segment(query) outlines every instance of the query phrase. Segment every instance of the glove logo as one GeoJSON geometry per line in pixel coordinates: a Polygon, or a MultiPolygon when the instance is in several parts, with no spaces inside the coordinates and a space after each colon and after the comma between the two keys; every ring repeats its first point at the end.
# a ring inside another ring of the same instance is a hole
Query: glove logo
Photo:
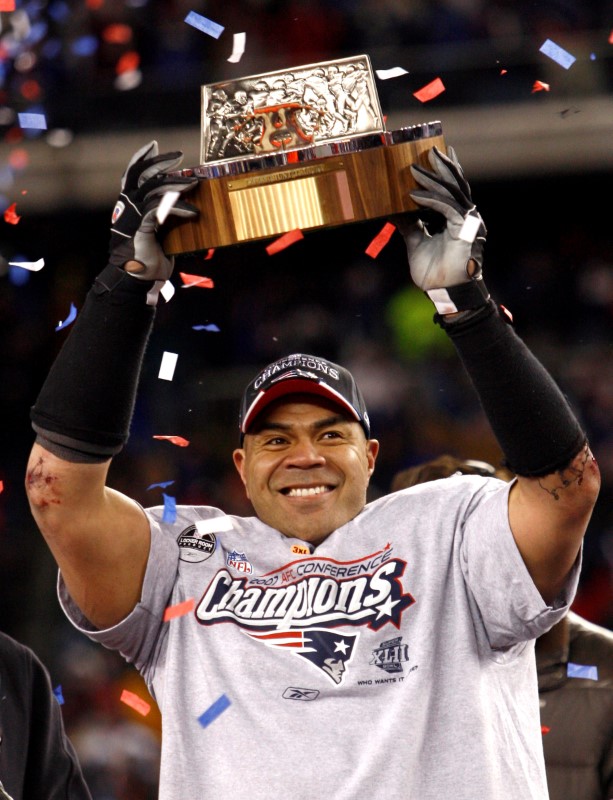
{"type": "Polygon", "coordinates": [[[120,217],[125,209],[125,205],[123,201],[119,200],[116,204],[113,211],[112,216],[112,224],[114,224],[120,217]]]}

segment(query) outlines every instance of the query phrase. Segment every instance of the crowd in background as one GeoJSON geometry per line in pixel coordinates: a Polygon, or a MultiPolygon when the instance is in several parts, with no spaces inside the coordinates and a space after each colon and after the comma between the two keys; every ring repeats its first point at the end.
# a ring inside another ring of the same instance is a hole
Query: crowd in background
{"type": "MultiPolygon", "coordinates": [[[[149,349],[129,444],[112,465],[113,484],[145,505],[163,504],[165,493],[180,503],[218,505],[233,513],[252,513],[229,455],[238,442],[238,403],[243,387],[261,365],[289,352],[313,352],[347,365],[360,383],[369,408],[374,434],[383,444],[371,488],[372,498],[389,492],[395,471],[445,452],[500,463],[501,454],[447,337],[432,322],[432,306],[410,283],[403,241],[397,233],[375,260],[363,252],[384,223],[380,220],[313,232],[276,256],[268,256],[261,241],[220,249],[207,261],[202,253],[179,258],[176,271],[212,276],[215,287],[182,289],[175,274],[176,297],[161,306],[149,349]],[[179,354],[173,381],[160,381],[158,371],[164,350],[179,354]],[[157,435],[178,435],[190,441],[186,448],[152,438],[157,435]]],[[[26,17],[20,40],[3,12],[0,34],[0,130],[6,150],[26,135],[15,127],[15,112],[41,108],[52,126],[79,131],[164,123],[159,107],[172,108],[172,123],[198,124],[199,85],[259,70],[365,53],[394,65],[398,54],[410,48],[413,88],[445,69],[452,103],[514,100],[531,80],[531,56],[545,37],[559,40],[582,29],[584,48],[600,57],[613,16],[610,2],[441,2],[285,0],[144,0],[71,2],[17,4],[26,17]],[[229,41],[204,43],[202,33],[182,23],[192,9],[247,35],[249,45],[241,64],[227,65],[229,41]],[[503,89],[489,81],[501,65],[490,62],[493,40],[503,41],[507,59],[518,67],[503,89]],[[125,63],[136,81],[131,92],[117,86],[119,61],[132,53],[125,63]]],[[[110,208],[91,213],[76,209],[10,224],[0,221],[0,374],[3,439],[0,458],[0,629],[33,646],[64,690],[64,717],[97,800],[154,800],[160,716],[139,677],[123,660],[78,636],[63,618],[55,595],[56,568],[29,515],[22,486],[26,460],[33,438],[27,412],[67,331],[56,329],[73,303],[78,310],[93,279],[105,264],[110,208]],[[32,238],[39,242],[47,265],[36,274],[7,265],[32,238]],[[136,692],[153,705],[146,718],[119,700],[123,688],[136,692]]],[[[473,183],[473,194],[489,229],[484,271],[493,296],[512,311],[518,331],[555,377],[580,413],[602,471],[603,487],[585,542],[583,573],[574,609],[589,620],[613,629],[613,234],[606,205],[611,175],[605,172],[473,183]]],[[[584,80],[600,91],[609,89],[606,68],[565,75],[567,82],[584,80]]],[[[394,106],[396,88],[382,85],[384,106],[394,106]]],[[[0,166],[0,192],[5,192],[6,163],[0,166]]]]}

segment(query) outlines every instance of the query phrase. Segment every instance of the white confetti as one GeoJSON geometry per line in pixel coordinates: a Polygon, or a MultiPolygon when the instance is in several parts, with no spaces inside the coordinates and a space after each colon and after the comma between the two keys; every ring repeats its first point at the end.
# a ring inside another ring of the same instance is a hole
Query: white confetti
{"type": "Polygon", "coordinates": [[[394,67],[389,69],[383,70],[376,70],[376,74],[379,79],[384,80],[401,76],[401,75],[408,74],[408,71],[401,67],[394,67]]]}
{"type": "Polygon", "coordinates": [[[169,212],[175,204],[180,195],[180,192],[170,190],[165,192],[157,208],[156,217],[159,223],[163,224],[169,212]]]}
{"type": "Polygon", "coordinates": [[[229,531],[233,529],[233,524],[231,518],[225,515],[203,520],[197,520],[195,524],[197,530],[200,534],[223,531],[229,531]]]}
{"type": "Polygon", "coordinates": [[[37,262],[9,262],[10,265],[22,268],[31,271],[37,271],[41,270],[44,266],[44,259],[40,258],[37,262]]]}
{"type": "Polygon", "coordinates": [[[242,32],[233,34],[233,48],[232,53],[227,60],[232,63],[238,63],[240,60],[245,50],[246,37],[246,33],[242,32]]]}
{"type": "Polygon", "coordinates": [[[171,281],[167,280],[163,285],[160,291],[160,293],[166,302],[169,302],[175,294],[175,288],[171,281]]]}
{"type": "Polygon", "coordinates": [[[176,365],[178,358],[178,354],[166,351],[163,354],[158,377],[160,379],[172,381],[176,365]]]}

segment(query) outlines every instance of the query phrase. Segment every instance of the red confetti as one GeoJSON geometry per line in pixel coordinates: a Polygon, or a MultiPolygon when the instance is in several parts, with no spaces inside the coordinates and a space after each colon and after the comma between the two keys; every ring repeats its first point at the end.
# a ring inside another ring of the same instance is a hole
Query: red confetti
{"type": "Polygon", "coordinates": [[[512,312],[503,305],[501,303],[500,308],[502,312],[507,318],[510,323],[513,323],[513,317],[512,312]]]}
{"type": "Polygon", "coordinates": [[[193,598],[171,606],[169,606],[165,609],[163,619],[165,622],[189,613],[195,607],[195,603],[193,598]]]}
{"type": "Polygon", "coordinates": [[[550,85],[538,80],[534,82],[531,93],[534,93],[540,91],[550,91],[550,85]]]}
{"type": "Polygon", "coordinates": [[[11,167],[16,170],[23,170],[29,165],[29,153],[23,148],[17,148],[10,153],[8,160],[11,167]]]}
{"type": "Polygon", "coordinates": [[[124,73],[134,71],[139,67],[140,61],[140,57],[138,53],[134,51],[131,51],[124,54],[118,61],[115,68],[116,75],[120,75],[124,73]]]}
{"type": "Polygon", "coordinates": [[[215,248],[209,248],[205,257],[204,256],[204,260],[210,260],[213,256],[215,252],[215,248]]]}
{"type": "Polygon", "coordinates": [[[373,239],[364,252],[372,258],[376,258],[382,249],[386,246],[390,239],[396,228],[392,223],[387,222],[380,231],[373,239]]]}
{"type": "Polygon", "coordinates": [[[504,68],[502,69],[501,70],[499,74],[501,75],[505,75],[508,72],[506,68],[504,68]]]}
{"type": "Polygon", "coordinates": [[[612,30],[609,35],[608,39],[608,43],[611,44],[613,44],[613,30],[612,30]]]}
{"type": "Polygon", "coordinates": [[[137,695],[129,691],[124,689],[121,694],[120,700],[143,716],[145,716],[151,711],[151,705],[142,699],[137,695]]]}
{"type": "Polygon", "coordinates": [[[180,272],[179,274],[184,284],[183,288],[199,287],[204,288],[214,288],[214,283],[212,279],[207,277],[180,272]]]}
{"type": "Polygon", "coordinates": [[[427,102],[445,91],[445,86],[440,78],[436,78],[431,82],[412,94],[421,102],[427,102]]]}
{"type": "Polygon", "coordinates": [[[15,0],[0,0],[0,12],[11,12],[15,10],[15,0]]]}
{"type": "Polygon", "coordinates": [[[0,480],[0,493],[2,493],[4,489],[4,485],[2,480],[0,480]]]}
{"type": "Polygon", "coordinates": [[[301,229],[296,229],[281,236],[266,247],[266,251],[269,255],[273,255],[279,252],[298,241],[304,238],[301,229]]]}
{"type": "Polygon", "coordinates": [[[159,440],[166,440],[180,447],[186,447],[191,443],[184,438],[179,436],[169,435],[168,436],[162,435],[154,435],[153,438],[159,440]]]}
{"type": "Polygon", "coordinates": [[[542,734],[546,734],[550,732],[550,728],[542,724],[541,729],[542,734]]]}
{"type": "Polygon", "coordinates": [[[12,203],[5,211],[4,214],[4,219],[7,223],[15,225],[20,221],[21,217],[16,214],[16,203],[12,203]]]}
{"type": "Polygon", "coordinates": [[[102,38],[107,42],[113,44],[127,44],[132,38],[132,31],[131,27],[125,24],[117,23],[109,24],[102,32],[102,38]]]}
{"type": "Polygon", "coordinates": [[[6,143],[10,144],[14,144],[23,141],[24,137],[24,133],[22,129],[18,126],[14,126],[9,128],[4,137],[6,143]]]}
{"type": "Polygon", "coordinates": [[[23,97],[29,101],[33,102],[39,99],[41,95],[41,86],[35,79],[30,79],[25,81],[20,87],[20,91],[23,97]]]}

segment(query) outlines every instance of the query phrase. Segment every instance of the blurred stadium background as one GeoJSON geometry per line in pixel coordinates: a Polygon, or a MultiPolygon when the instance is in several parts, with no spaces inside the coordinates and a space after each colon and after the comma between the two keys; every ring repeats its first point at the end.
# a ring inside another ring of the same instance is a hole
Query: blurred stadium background
{"type": "MultiPolygon", "coordinates": [[[[55,685],[62,686],[65,718],[98,800],[147,800],[155,797],[160,721],[155,706],[145,719],[118,700],[124,687],[151,701],[138,676],[118,658],[76,635],[61,616],[55,594],[55,566],[29,516],[22,485],[32,435],[27,412],[68,329],[55,331],[73,303],[78,311],[92,280],[105,264],[110,216],[125,165],[134,151],[155,137],[163,150],[183,149],[185,167],[199,164],[201,84],[366,53],[376,71],[401,66],[408,73],[376,84],[388,129],[437,120],[459,156],[489,230],[484,272],[495,297],[512,311],[517,329],[558,380],[582,417],[603,472],[603,489],[585,543],[585,564],[575,610],[594,622],[613,628],[613,231],[610,196],[613,173],[613,3],[578,0],[210,0],[19,0],[0,3],[0,290],[2,441],[0,460],[0,628],[34,648],[50,668],[55,685]],[[184,22],[191,10],[225,27],[217,40],[184,22]],[[567,68],[540,51],[549,39],[576,59],[567,68]],[[446,90],[425,104],[413,93],[438,77],[446,90]],[[20,128],[20,113],[43,114],[47,129],[20,128]],[[229,62],[235,32],[247,35],[240,62],[229,62]],[[42,258],[45,268],[33,273],[8,264],[42,258]]],[[[155,483],[174,481],[165,491],[181,503],[211,503],[239,513],[251,513],[229,457],[237,439],[237,408],[242,387],[262,364],[291,351],[317,352],[350,367],[362,385],[382,452],[371,490],[372,497],[388,492],[394,471],[445,452],[499,463],[501,455],[448,341],[431,322],[432,308],[409,282],[404,244],[397,232],[375,260],[364,253],[382,220],[307,233],[303,240],[271,258],[260,241],[218,250],[205,262],[203,254],[180,257],[175,270],[211,276],[215,288],[181,291],[160,307],[145,366],[130,444],[112,465],[113,484],[148,506],[164,501],[155,483]],[[163,350],[180,354],[173,382],[159,381],[157,373],[163,350]],[[155,435],[181,435],[191,442],[185,449],[151,438],[155,435]],[[194,325],[216,325],[217,331],[193,330],[194,325]]]]}

